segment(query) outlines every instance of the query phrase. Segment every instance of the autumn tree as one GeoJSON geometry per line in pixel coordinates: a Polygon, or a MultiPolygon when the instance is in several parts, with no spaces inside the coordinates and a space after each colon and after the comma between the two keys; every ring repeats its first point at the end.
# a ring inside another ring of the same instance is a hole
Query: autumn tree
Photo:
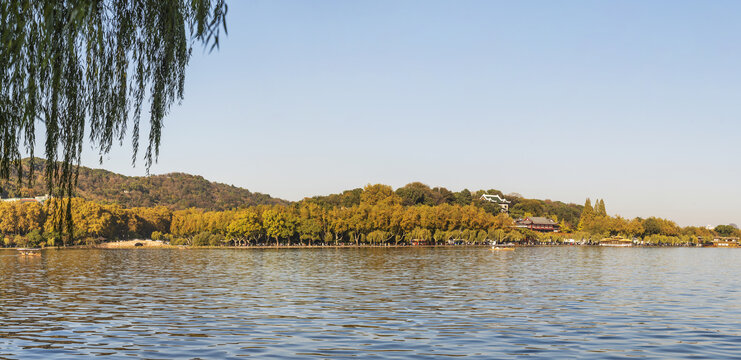
{"type": "Polygon", "coordinates": [[[206,230],[204,218],[204,211],[200,209],[192,208],[185,210],[177,211],[173,212],[170,231],[173,235],[183,237],[191,237],[206,230]]]}
{"type": "Polygon", "coordinates": [[[645,232],[645,230],[640,220],[636,218],[631,220],[626,224],[625,231],[626,234],[631,237],[637,237],[641,235],[645,232]]]}
{"type": "Polygon", "coordinates": [[[268,237],[274,238],[277,246],[279,245],[279,239],[289,239],[289,245],[290,243],[290,237],[294,235],[296,227],[297,218],[285,209],[278,207],[274,207],[263,212],[262,216],[263,220],[263,226],[268,237]]]}
{"type": "Polygon", "coordinates": [[[589,198],[587,198],[581,214],[578,226],[578,231],[582,231],[592,219],[594,215],[594,210],[592,206],[591,201],[589,198]]]}
{"type": "Polygon", "coordinates": [[[411,241],[413,240],[424,241],[426,242],[431,240],[432,238],[432,234],[430,230],[428,229],[423,228],[419,227],[417,227],[408,233],[407,234],[408,240],[411,241]]]}
{"type": "Polygon", "coordinates": [[[329,229],[332,234],[335,245],[338,245],[339,242],[349,230],[349,224],[350,210],[346,208],[334,208],[328,212],[329,229]]]}
{"type": "Polygon", "coordinates": [[[249,242],[255,240],[262,235],[263,231],[262,218],[254,208],[249,208],[238,212],[227,226],[227,237],[236,241],[245,241],[249,242]]]}
{"type": "Polygon", "coordinates": [[[421,223],[420,215],[417,207],[407,207],[403,212],[402,216],[399,220],[400,229],[402,233],[408,233],[412,232],[415,228],[419,227],[421,223]]]}
{"type": "Polygon", "coordinates": [[[380,184],[371,185],[369,184],[364,187],[363,191],[360,196],[360,201],[365,204],[370,205],[375,205],[381,203],[385,203],[389,205],[401,202],[401,199],[396,195],[391,187],[391,186],[380,184]]]}
{"type": "Polygon", "coordinates": [[[322,239],[322,233],[325,229],[324,220],[325,222],[324,210],[316,204],[310,203],[301,203],[298,208],[299,216],[296,230],[299,236],[299,240],[303,241],[307,241],[307,245],[309,245],[313,242],[318,241],[322,239]]]}
{"type": "Polygon", "coordinates": [[[369,233],[366,237],[366,238],[371,245],[381,244],[384,243],[389,240],[392,236],[390,232],[379,230],[374,230],[369,233]]]}
{"type": "Polygon", "coordinates": [[[18,222],[18,213],[16,209],[15,203],[7,202],[0,202],[0,234],[17,234],[19,230],[17,226],[18,222]]]}
{"type": "Polygon", "coordinates": [[[347,222],[351,239],[357,246],[359,243],[361,238],[366,234],[371,231],[368,220],[371,208],[371,207],[365,204],[360,204],[362,205],[352,207],[350,210],[350,216],[347,222]]]}
{"type": "Polygon", "coordinates": [[[714,228],[714,231],[720,235],[721,236],[728,237],[733,235],[738,231],[733,226],[729,225],[719,225],[714,228]]]}

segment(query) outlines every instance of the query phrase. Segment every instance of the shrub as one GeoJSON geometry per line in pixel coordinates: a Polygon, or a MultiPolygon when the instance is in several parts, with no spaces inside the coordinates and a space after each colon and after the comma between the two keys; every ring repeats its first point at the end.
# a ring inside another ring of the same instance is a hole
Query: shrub
{"type": "Polygon", "coordinates": [[[21,247],[27,247],[28,245],[28,239],[20,235],[16,235],[13,240],[16,246],[21,247]]]}
{"type": "Polygon", "coordinates": [[[209,245],[214,246],[222,246],[226,240],[224,236],[220,234],[214,234],[210,236],[209,237],[209,245]]]}
{"type": "Polygon", "coordinates": [[[40,230],[36,229],[32,231],[27,235],[28,241],[28,246],[32,247],[36,247],[40,246],[44,244],[45,240],[40,230]]]}
{"type": "Polygon", "coordinates": [[[46,241],[46,245],[49,246],[55,246],[60,243],[61,243],[61,234],[58,232],[49,231],[44,233],[43,237],[47,239],[46,241]]]}
{"type": "Polygon", "coordinates": [[[211,235],[209,232],[204,231],[198,234],[193,238],[192,243],[193,246],[208,246],[211,235]]]}
{"type": "Polygon", "coordinates": [[[171,241],[171,245],[177,246],[188,245],[188,240],[184,238],[177,238],[172,240],[171,241]]]}

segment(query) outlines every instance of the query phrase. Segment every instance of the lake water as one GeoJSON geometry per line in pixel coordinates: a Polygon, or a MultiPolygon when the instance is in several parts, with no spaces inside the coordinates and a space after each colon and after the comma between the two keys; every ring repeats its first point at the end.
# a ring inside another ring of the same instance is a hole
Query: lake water
{"type": "Polygon", "coordinates": [[[445,357],[502,358],[527,356],[531,358],[741,358],[741,249],[560,247],[556,248],[519,248],[513,252],[493,252],[485,248],[391,248],[215,250],[46,250],[40,258],[18,257],[13,250],[0,250],[0,358],[76,358],[99,355],[108,358],[236,358],[245,356],[283,358],[440,358],[445,357]]]}

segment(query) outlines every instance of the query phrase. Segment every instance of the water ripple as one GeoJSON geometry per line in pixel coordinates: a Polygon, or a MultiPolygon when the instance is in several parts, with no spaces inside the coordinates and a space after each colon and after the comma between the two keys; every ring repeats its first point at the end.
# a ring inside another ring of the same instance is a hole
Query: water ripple
{"type": "Polygon", "coordinates": [[[540,359],[584,357],[615,358],[729,358],[741,356],[741,281],[737,275],[741,269],[741,252],[728,249],[611,249],[573,248],[521,248],[514,252],[494,253],[482,248],[190,250],[147,249],[127,250],[45,250],[39,258],[20,257],[10,250],[0,250],[0,357],[17,359],[100,357],[113,358],[240,358],[246,356],[290,358],[470,358],[477,359],[526,357],[540,359]]]}

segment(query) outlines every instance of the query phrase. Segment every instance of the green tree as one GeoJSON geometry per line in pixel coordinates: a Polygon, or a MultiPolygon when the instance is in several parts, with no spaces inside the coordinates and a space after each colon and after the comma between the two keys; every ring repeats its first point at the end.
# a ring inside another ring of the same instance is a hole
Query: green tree
{"type": "Polygon", "coordinates": [[[592,219],[594,215],[594,210],[591,203],[591,199],[587,198],[581,214],[578,226],[578,230],[581,231],[585,228],[592,219]]]}
{"type": "Polygon", "coordinates": [[[500,243],[504,240],[506,235],[505,231],[499,228],[497,228],[493,227],[489,229],[488,235],[488,239],[495,242],[500,243]]]}
{"type": "Polygon", "coordinates": [[[192,245],[195,246],[208,246],[209,244],[209,238],[210,238],[212,234],[206,231],[204,231],[195,235],[192,240],[192,245]]]}
{"type": "Polygon", "coordinates": [[[720,236],[727,237],[734,235],[736,233],[736,229],[733,226],[729,225],[719,225],[714,228],[714,231],[720,235],[720,236]]]}
{"type": "Polygon", "coordinates": [[[409,241],[415,240],[422,241],[430,241],[432,238],[432,233],[427,229],[426,229],[418,227],[416,228],[406,234],[409,241]]]}
{"type": "Polygon", "coordinates": [[[599,199],[596,204],[596,207],[595,212],[597,216],[607,216],[606,210],[605,208],[605,204],[603,199],[599,199]]]}
{"type": "Polygon", "coordinates": [[[429,186],[419,182],[412,182],[396,190],[396,194],[401,198],[402,204],[408,206],[422,204],[431,205],[435,205],[435,196],[429,186]]]}
{"type": "Polygon", "coordinates": [[[45,244],[45,240],[41,232],[41,230],[37,229],[36,229],[32,231],[27,235],[28,241],[28,246],[33,247],[37,247],[42,245],[45,244]]]}
{"type": "Polygon", "coordinates": [[[519,212],[529,214],[533,216],[541,216],[545,215],[544,206],[543,202],[539,200],[533,199],[522,199],[521,201],[512,207],[512,211],[516,213],[519,212]]]}
{"type": "Polygon", "coordinates": [[[644,236],[648,236],[661,233],[661,223],[658,219],[654,217],[650,217],[644,221],[642,225],[644,229],[644,236]]]}
{"type": "Polygon", "coordinates": [[[313,242],[321,239],[322,226],[318,220],[313,218],[300,219],[296,230],[299,235],[299,239],[303,241],[307,241],[307,245],[309,245],[313,242]]]}
{"type": "Polygon", "coordinates": [[[462,191],[454,193],[454,201],[457,205],[462,206],[469,205],[473,200],[471,192],[467,189],[462,190],[462,191]]]}
{"type": "Polygon", "coordinates": [[[455,200],[455,194],[446,188],[444,187],[436,187],[432,189],[432,194],[435,205],[448,204],[452,204],[455,200]]]}
{"type": "Polygon", "coordinates": [[[384,243],[389,240],[392,236],[389,232],[378,230],[374,230],[367,235],[366,238],[371,244],[375,245],[384,243]]]}
{"type": "Polygon", "coordinates": [[[208,239],[208,244],[211,246],[221,246],[225,244],[227,240],[226,239],[223,234],[211,234],[208,239]]]}
{"type": "Polygon", "coordinates": [[[341,197],[341,205],[347,207],[351,207],[360,204],[361,200],[361,195],[364,189],[356,188],[356,189],[344,191],[341,197]]]}

